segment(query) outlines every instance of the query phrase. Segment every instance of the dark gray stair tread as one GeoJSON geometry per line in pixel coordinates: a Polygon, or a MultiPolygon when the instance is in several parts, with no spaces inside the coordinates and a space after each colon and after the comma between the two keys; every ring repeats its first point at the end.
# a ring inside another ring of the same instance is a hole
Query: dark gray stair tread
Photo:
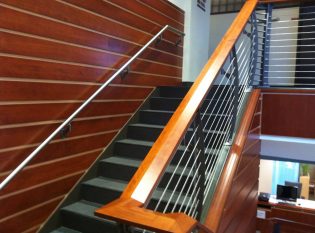
{"type": "Polygon", "coordinates": [[[118,226],[116,222],[103,218],[94,215],[95,210],[99,208],[104,205],[93,202],[82,200],[79,201],[64,207],[60,210],[63,215],[63,226],[67,227],[87,233],[94,233],[113,232],[117,232],[118,226]]]}
{"type": "Polygon", "coordinates": [[[140,140],[130,139],[123,139],[118,141],[117,142],[117,143],[130,144],[144,146],[153,147],[151,146],[155,143],[153,142],[140,140]]]}
{"type": "Polygon", "coordinates": [[[103,189],[107,189],[119,191],[123,191],[127,185],[127,183],[121,180],[114,179],[102,177],[96,177],[84,182],[83,181],[83,185],[88,185],[98,187],[103,189]]]}
{"type": "MultiPolygon", "coordinates": [[[[142,161],[141,160],[133,159],[122,157],[117,156],[114,156],[107,158],[103,160],[100,161],[104,163],[109,163],[121,165],[127,166],[134,167],[138,168],[140,165],[142,161]]],[[[176,166],[172,165],[169,165],[166,170],[166,172],[171,172],[175,170],[176,166]]],[[[183,170],[183,168],[182,167],[178,167],[176,171],[176,174],[181,174],[183,170]]],[[[189,173],[186,171],[184,171],[183,175],[187,175],[189,173]]]]}
{"type": "Polygon", "coordinates": [[[78,231],[65,227],[61,227],[57,229],[49,233],[83,233],[79,231],[78,231]]]}
{"type": "MultiPolygon", "coordinates": [[[[101,177],[97,177],[84,182],[84,184],[88,185],[93,186],[104,189],[108,189],[115,190],[119,192],[123,192],[128,183],[129,182],[124,181],[101,177]]],[[[152,199],[158,200],[161,196],[162,196],[163,190],[159,189],[156,189],[153,194],[152,199]]],[[[166,192],[166,193],[164,196],[164,200],[169,200],[171,194],[170,192],[166,192]]],[[[175,193],[173,199],[174,200],[176,200],[178,196],[178,193],[175,193]]]]}

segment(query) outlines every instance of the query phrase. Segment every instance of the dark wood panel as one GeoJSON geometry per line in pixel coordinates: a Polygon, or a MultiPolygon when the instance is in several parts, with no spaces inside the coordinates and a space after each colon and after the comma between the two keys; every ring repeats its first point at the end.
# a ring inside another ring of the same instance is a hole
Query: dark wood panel
{"type": "Polygon", "coordinates": [[[65,22],[80,26],[97,31],[135,42],[144,41],[148,40],[151,35],[134,29],[110,20],[106,18],[95,15],[56,1],[36,0],[26,0],[22,1],[16,0],[2,0],[2,2],[15,7],[46,16],[65,22]]]}
{"type": "MultiPolygon", "coordinates": [[[[131,56],[135,54],[135,52],[141,49],[139,44],[104,35],[91,31],[85,30],[69,25],[28,14],[0,6],[0,10],[3,17],[0,17],[0,27],[11,30],[30,34],[62,41],[105,50],[131,56]]],[[[160,61],[180,66],[182,65],[182,50],[175,46],[162,41],[161,43],[152,45],[139,57],[151,60],[160,61]],[[155,50],[160,48],[164,50],[155,50]]]]}
{"type": "MultiPolygon", "coordinates": [[[[151,21],[149,21],[145,18],[141,17],[133,12],[124,11],[121,7],[116,7],[118,6],[111,3],[113,2],[108,2],[100,0],[81,1],[79,0],[63,0],[66,2],[83,8],[97,13],[101,15],[105,15],[110,18],[120,22],[128,25],[132,25],[136,28],[151,34],[155,34],[159,32],[166,24],[159,25],[161,24],[151,21]]],[[[164,38],[168,40],[176,42],[179,36],[168,31],[164,33],[164,38]]],[[[151,9],[151,18],[155,12],[151,9]]],[[[179,25],[178,28],[183,31],[182,25],[179,25]]],[[[142,4],[137,4],[138,8],[140,6],[142,4]]]]}
{"type": "MultiPolygon", "coordinates": [[[[225,207],[228,212],[233,211],[237,211],[242,210],[241,206],[237,206],[239,207],[237,208],[232,207],[235,206],[239,201],[242,197],[248,190],[249,189],[251,190],[256,182],[258,182],[259,170],[259,164],[260,160],[258,155],[252,159],[252,160],[250,164],[243,169],[243,171],[238,173],[233,182],[233,185],[231,190],[229,194],[230,197],[225,207]]],[[[256,193],[257,195],[257,191],[256,189],[256,193]]]]}
{"type": "Polygon", "coordinates": [[[158,12],[154,11],[151,10],[149,6],[155,3],[150,2],[148,5],[144,4],[138,4],[141,2],[139,1],[138,0],[139,3],[135,4],[131,1],[116,0],[112,0],[110,1],[114,3],[129,10],[138,14],[146,18],[150,18],[156,22],[163,26],[168,24],[180,30],[180,31],[184,31],[184,28],[182,24],[177,22],[178,21],[173,20],[158,12]]]}
{"type": "MultiPolygon", "coordinates": [[[[0,116],[0,125],[24,123],[43,121],[48,121],[52,119],[57,120],[63,120],[70,116],[75,110],[79,108],[82,103],[61,103],[41,104],[37,104],[29,103],[31,104],[7,105],[0,105],[0,112],[2,113],[0,116]]],[[[113,101],[109,102],[93,102],[85,109],[79,114],[77,118],[90,117],[105,116],[109,116],[113,115],[133,113],[140,105],[142,101],[113,101]]]]}
{"type": "MultiPolygon", "coordinates": [[[[95,51],[89,49],[57,43],[40,39],[16,35],[8,33],[0,32],[1,39],[0,44],[2,48],[2,52],[11,54],[35,57],[38,58],[50,59],[60,61],[91,65],[101,67],[115,68],[117,69],[123,65],[129,58],[112,54],[108,54],[107,52],[95,51]]],[[[150,62],[136,59],[130,67],[131,70],[141,72],[158,74],[179,77],[181,77],[181,68],[150,62]]]]}
{"type": "Polygon", "coordinates": [[[31,207],[48,201],[52,199],[66,194],[72,187],[75,183],[81,176],[83,172],[63,179],[59,179],[56,181],[37,187],[5,197],[0,198],[0,206],[1,204],[0,213],[0,218],[8,217],[13,214],[27,209],[31,207]],[[29,198],[31,197],[37,197],[35,198],[29,198]]]}
{"type": "MultiPolygon", "coordinates": [[[[42,150],[30,163],[30,165],[50,161],[57,159],[75,156],[78,154],[84,154],[90,151],[97,150],[99,154],[102,149],[109,143],[116,134],[117,133],[107,133],[104,134],[92,136],[70,140],[62,140],[55,143],[51,143],[42,150]]],[[[36,146],[31,146],[27,148],[18,148],[12,151],[7,151],[0,153],[0,159],[1,165],[0,170],[1,172],[8,171],[8,169],[12,169],[18,166],[32,151],[36,149],[36,146]]],[[[69,168],[72,170],[74,167],[74,165],[69,164],[69,168]]],[[[66,171],[69,172],[70,170],[66,171]]]]}
{"type": "Polygon", "coordinates": [[[244,190],[243,195],[239,195],[238,201],[234,203],[233,202],[234,206],[224,218],[225,224],[223,222],[222,226],[226,226],[220,229],[219,232],[224,233],[233,233],[238,232],[247,233],[251,233],[248,228],[254,228],[250,226],[252,218],[256,215],[257,204],[257,196],[258,182],[258,178],[254,184],[250,183],[246,184],[246,190],[244,190]],[[229,219],[231,221],[225,221],[229,219]],[[244,231],[240,231],[241,228],[244,231]]]}
{"type": "Polygon", "coordinates": [[[261,145],[260,141],[256,140],[258,141],[254,141],[253,144],[251,144],[252,147],[245,153],[243,155],[238,166],[238,169],[237,174],[238,174],[244,170],[242,169],[246,169],[245,168],[251,161],[254,157],[260,154],[261,145]]]}
{"type": "MultiPolygon", "coordinates": [[[[54,80],[76,81],[91,82],[105,82],[110,76],[114,74],[114,70],[109,70],[98,68],[96,68],[51,62],[46,61],[30,60],[20,58],[2,57],[0,55],[0,61],[2,65],[0,67],[0,77],[13,77],[29,79],[54,80]],[[14,68],[19,66],[19,69],[14,68]]],[[[181,81],[180,77],[177,79],[170,76],[160,76],[155,74],[137,73],[130,72],[122,81],[120,77],[117,77],[113,83],[118,84],[147,85],[151,86],[164,85],[178,85],[181,81]]]]}
{"type": "MultiPolygon", "coordinates": [[[[37,125],[20,127],[16,127],[0,129],[0,135],[1,139],[0,144],[0,148],[6,148],[15,147],[15,146],[32,144],[41,142],[53,132],[61,123],[52,123],[48,122],[42,126],[41,124],[37,125]],[[12,140],[12,135],[14,135],[14,140],[12,140]]],[[[93,134],[101,132],[110,131],[117,131],[126,123],[130,116],[121,116],[117,117],[110,117],[102,119],[93,119],[81,121],[73,121],[71,125],[71,131],[66,137],[76,137],[76,136],[93,134]]],[[[55,138],[60,140],[60,134],[55,138]]]]}
{"type": "MultiPolygon", "coordinates": [[[[164,12],[168,12],[170,13],[169,16],[170,16],[174,19],[182,24],[184,24],[185,18],[185,12],[169,1],[167,0],[157,0],[159,1],[154,1],[154,3],[149,2],[151,3],[149,4],[162,13],[164,12]],[[153,4],[155,5],[152,5],[153,4]],[[172,7],[169,7],[170,6],[172,7]]],[[[147,0],[146,2],[148,2],[147,0]]]]}
{"type": "MultiPolygon", "coordinates": [[[[12,182],[1,191],[1,195],[3,195],[37,185],[47,181],[56,179],[65,176],[69,174],[69,168],[71,168],[72,173],[81,171],[89,167],[99,154],[101,152],[94,152],[71,158],[65,159],[51,163],[44,164],[39,166],[28,167],[18,174],[12,182]]],[[[3,180],[3,175],[0,179],[3,180]]]]}
{"type": "Polygon", "coordinates": [[[31,228],[32,227],[37,225],[43,222],[50,214],[55,208],[61,200],[61,198],[58,198],[58,199],[38,207],[30,211],[26,212],[14,217],[0,223],[0,226],[1,232],[6,233],[6,232],[15,233],[20,233],[31,228]]]}
{"type": "MultiPolygon", "coordinates": [[[[25,82],[5,81],[0,81],[0,90],[1,88],[0,97],[1,101],[33,101],[62,100],[85,100],[91,95],[95,92],[98,87],[93,85],[75,84],[53,83],[30,83],[25,80],[25,82]]],[[[145,99],[151,92],[154,88],[133,87],[107,86],[104,91],[100,93],[98,97],[96,97],[97,100],[106,99],[113,99],[117,100],[122,99],[145,99]]]]}
{"type": "Polygon", "coordinates": [[[315,107],[315,95],[302,95],[296,94],[292,95],[280,94],[282,95],[274,94],[264,94],[263,99],[262,131],[263,134],[298,137],[313,138],[315,137],[315,107]]]}

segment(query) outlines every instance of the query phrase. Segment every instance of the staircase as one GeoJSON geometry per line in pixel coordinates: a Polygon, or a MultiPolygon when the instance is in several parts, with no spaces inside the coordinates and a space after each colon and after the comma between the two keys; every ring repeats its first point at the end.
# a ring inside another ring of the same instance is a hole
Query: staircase
{"type": "MultiPolygon", "coordinates": [[[[159,87],[155,92],[139,111],[136,117],[125,128],[124,132],[114,140],[111,146],[107,148],[99,160],[95,163],[87,174],[72,191],[58,209],[40,231],[41,233],[45,232],[60,233],[92,233],[119,232],[120,227],[118,223],[94,216],[94,210],[118,198],[136,171],[142,161],[159,135],[177,107],[187,92],[189,87],[184,86],[182,87],[159,87]]],[[[148,208],[154,209],[163,189],[174,169],[172,163],[176,163],[179,158],[176,154],[153,196],[148,208]]],[[[213,97],[213,92],[220,87],[215,86],[212,91],[208,96],[206,103],[213,97]]],[[[214,149],[206,151],[207,156],[210,156],[214,149]]],[[[158,210],[163,211],[164,206],[162,202],[158,210]]],[[[222,118],[225,116],[223,112],[218,112],[222,118]]],[[[222,132],[213,131],[212,134],[217,134],[222,132]]],[[[220,90],[215,94],[220,96],[220,90]]],[[[209,111],[214,110],[211,107],[209,111]]],[[[205,129],[207,131],[212,129],[205,129]]]]}

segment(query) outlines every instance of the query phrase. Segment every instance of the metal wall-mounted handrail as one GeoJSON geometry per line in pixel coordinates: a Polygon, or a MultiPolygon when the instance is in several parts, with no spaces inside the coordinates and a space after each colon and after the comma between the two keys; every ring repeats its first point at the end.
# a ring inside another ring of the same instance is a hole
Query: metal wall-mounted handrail
{"type": "Polygon", "coordinates": [[[95,99],[97,95],[105,89],[116,77],[128,70],[131,63],[145,51],[155,40],[160,39],[163,33],[168,30],[179,35],[180,39],[174,43],[177,45],[181,42],[185,34],[177,29],[169,25],[166,25],[153,37],[132,57],[119,69],[97,90],[74,112],[51,134],[18,166],[1,182],[0,186],[0,190],[2,190],[21,170],[41,151],[55,136],[63,131],[81,111],[95,99]]]}

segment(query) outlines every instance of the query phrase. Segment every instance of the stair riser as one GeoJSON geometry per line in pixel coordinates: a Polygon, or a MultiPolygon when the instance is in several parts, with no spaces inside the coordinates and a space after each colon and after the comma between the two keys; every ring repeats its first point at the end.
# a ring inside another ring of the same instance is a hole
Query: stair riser
{"type": "MultiPolygon", "coordinates": [[[[102,176],[109,178],[123,180],[127,182],[132,178],[133,174],[137,171],[138,167],[134,167],[123,165],[110,163],[102,162],[100,165],[99,171],[99,175],[102,176]]],[[[172,174],[168,172],[167,171],[161,180],[159,187],[164,188],[168,183],[172,175],[172,174]]],[[[179,174],[175,174],[173,178],[174,181],[170,183],[169,188],[170,189],[174,189],[178,180],[179,180],[180,174],[178,171],[179,174]]],[[[177,190],[180,191],[181,189],[184,185],[185,181],[188,177],[184,175],[179,183],[177,190]]],[[[188,185],[185,185],[184,190],[184,191],[188,190],[188,185]]],[[[188,180],[188,184],[189,184],[192,179],[190,177],[188,180]]],[[[192,177],[194,173],[192,171],[191,175],[192,177]]]]}
{"type": "MultiPolygon", "coordinates": [[[[183,98],[187,93],[189,89],[190,88],[184,87],[185,88],[171,87],[161,87],[160,86],[159,91],[161,97],[178,98],[183,98]]],[[[208,94],[207,99],[211,99],[213,96],[217,98],[219,98],[222,92],[222,91],[226,93],[228,91],[228,87],[221,87],[213,86],[211,92],[208,94]]],[[[223,92],[222,96],[226,95],[223,92]]]]}
{"type": "MultiPolygon", "coordinates": [[[[181,99],[177,99],[157,98],[152,98],[150,101],[150,107],[153,111],[154,110],[175,111],[179,105],[181,101],[181,99]]],[[[224,103],[222,104],[221,102],[217,103],[217,100],[212,101],[208,100],[205,100],[205,101],[201,108],[201,112],[203,112],[207,110],[208,113],[214,113],[214,114],[218,113],[222,113],[226,112],[224,110],[226,103],[224,103]],[[209,105],[210,103],[210,107],[209,105]]],[[[226,109],[227,111],[228,107],[226,107],[226,109]]]]}
{"type": "MultiPolygon", "coordinates": [[[[170,119],[173,113],[161,112],[152,112],[142,111],[140,114],[140,123],[147,124],[162,125],[166,125],[170,119]]],[[[227,119],[227,117],[211,115],[209,122],[213,122],[212,130],[218,124],[216,123],[221,123],[227,119]]],[[[205,124],[208,120],[209,116],[206,115],[204,118],[203,123],[205,124]]],[[[210,126],[212,123],[208,126],[210,127],[210,126]]]]}
{"type": "MultiPolygon", "coordinates": [[[[128,132],[128,137],[133,139],[140,140],[154,141],[158,138],[162,131],[162,129],[153,128],[141,127],[134,127],[130,126],[128,132]]],[[[215,133],[209,133],[209,137],[208,135],[204,143],[214,143],[219,140],[220,136],[219,134],[215,133]]],[[[192,133],[191,131],[186,134],[187,143],[189,141],[192,135],[192,133]]],[[[205,132],[204,137],[206,137],[206,133],[205,132]]]]}
{"type": "Polygon", "coordinates": [[[108,203],[118,198],[121,194],[121,192],[114,190],[106,189],[98,188],[100,187],[90,185],[82,184],[82,192],[81,190],[82,197],[83,199],[88,201],[95,202],[102,204],[104,203],[108,203]]]}
{"type": "Polygon", "coordinates": [[[112,223],[112,224],[108,222],[99,220],[98,219],[94,219],[80,215],[75,213],[62,210],[61,215],[62,213],[62,217],[63,225],[66,227],[71,228],[78,231],[86,233],[105,233],[103,232],[110,233],[115,233],[119,232],[119,228],[116,223],[112,223]]]}

